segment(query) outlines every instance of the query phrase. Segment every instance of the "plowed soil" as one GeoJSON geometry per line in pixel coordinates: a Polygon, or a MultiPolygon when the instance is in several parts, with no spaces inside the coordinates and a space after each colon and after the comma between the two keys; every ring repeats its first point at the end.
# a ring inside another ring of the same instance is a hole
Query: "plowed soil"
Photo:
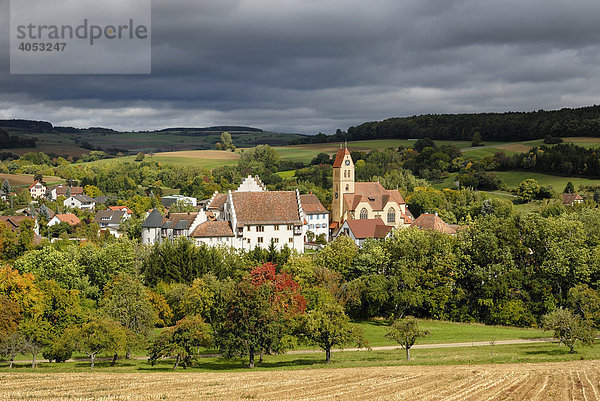
{"type": "Polygon", "coordinates": [[[597,400],[600,396],[600,360],[556,363],[453,366],[413,366],[275,371],[258,371],[219,373],[190,373],[182,371],[170,373],[104,373],[100,372],[80,373],[37,373],[0,373],[0,399],[15,400],[33,399],[54,400],[96,400],[100,399],[121,400],[195,400],[199,399],[218,400],[262,399],[267,400],[329,400],[333,399],[364,400],[478,400],[486,399],[499,400],[597,400]]]}

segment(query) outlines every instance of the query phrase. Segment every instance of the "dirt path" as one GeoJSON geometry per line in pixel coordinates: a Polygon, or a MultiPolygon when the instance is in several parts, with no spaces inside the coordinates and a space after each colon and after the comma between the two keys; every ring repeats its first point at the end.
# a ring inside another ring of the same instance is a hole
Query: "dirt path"
{"type": "MultiPolygon", "coordinates": [[[[424,349],[447,348],[453,348],[479,346],[501,345],[522,344],[528,344],[544,342],[551,342],[555,339],[547,338],[542,339],[524,339],[500,340],[492,342],[488,341],[449,343],[419,344],[414,345],[411,349],[424,349]]],[[[392,345],[388,346],[377,346],[369,348],[346,348],[342,349],[338,348],[332,349],[332,352],[347,351],[369,351],[392,350],[401,349],[402,347],[398,345],[392,345]]],[[[325,351],[319,349],[311,349],[301,350],[290,350],[286,354],[302,354],[321,353],[325,351]]],[[[221,354],[214,353],[212,354],[202,354],[200,358],[208,358],[219,357],[221,354]]],[[[79,358],[74,359],[70,359],[66,362],[82,362],[89,361],[89,359],[79,358]]],[[[147,360],[148,356],[134,356],[130,359],[141,360],[147,360]]],[[[13,363],[18,363],[31,364],[31,360],[20,360],[13,363]]],[[[112,358],[96,358],[96,361],[107,361],[112,360],[112,358]]]]}
{"type": "Polygon", "coordinates": [[[268,400],[526,400],[598,400],[600,395],[600,361],[574,361],[555,363],[484,365],[411,366],[269,371],[189,373],[183,371],[154,373],[0,373],[0,400],[132,400],[240,400],[245,399],[268,400]]]}

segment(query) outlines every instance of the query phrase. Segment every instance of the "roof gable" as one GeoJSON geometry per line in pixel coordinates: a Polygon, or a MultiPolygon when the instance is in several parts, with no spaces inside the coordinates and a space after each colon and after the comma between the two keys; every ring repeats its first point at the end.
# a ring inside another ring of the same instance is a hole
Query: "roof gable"
{"type": "Polygon", "coordinates": [[[350,155],[350,153],[346,146],[342,148],[341,147],[337,154],[333,165],[334,168],[341,167],[343,163],[344,158],[346,155],[350,155]]]}
{"type": "Polygon", "coordinates": [[[352,220],[348,220],[343,224],[347,224],[349,228],[357,239],[374,238],[385,238],[392,229],[393,227],[385,225],[385,224],[381,218],[375,219],[366,219],[352,220]]]}
{"type": "Polygon", "coordinates": [[[271,192],[232,192],[232,198],[238,223],[300,223],[299,208],[297,194],[293,191],[273,191],[271,192]]]}

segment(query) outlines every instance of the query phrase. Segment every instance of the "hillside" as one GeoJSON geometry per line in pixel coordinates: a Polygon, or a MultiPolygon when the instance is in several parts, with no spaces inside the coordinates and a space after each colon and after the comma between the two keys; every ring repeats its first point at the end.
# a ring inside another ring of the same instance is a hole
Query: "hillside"
{"type": "MultiPolygon", "coordinates": [[[[260,144],[268,144],[272,146],[286,145],[289,141],[303,137],[303,135],[263,131],[259,128],[239,126],[227,126],[180,128],[169,128],[153,131],[122,132],[102,127],[78,128],[54,126],[50,122],[23,120],[0,120],[0,127],[15,137],[36,142],[36,150],[52,154],[77,156],[90,150],[100,150],[114,154],[120,153],[161,152],[214,149],[216,143],[220,141],[220,136],[225,130],[231,133],[234,144],[239,147],[250,147],[260,144]]],[[[33,150],[12,145],[9,150],[21,154],[33,150]]]]}

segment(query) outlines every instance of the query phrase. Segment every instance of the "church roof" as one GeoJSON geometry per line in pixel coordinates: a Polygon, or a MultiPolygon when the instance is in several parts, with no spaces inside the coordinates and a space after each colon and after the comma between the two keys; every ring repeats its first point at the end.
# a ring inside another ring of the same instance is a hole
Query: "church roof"
{"type": "Polygon", "coordinates": [[[155,207],[142,224],[142,228],[158,228],[162,226],[163,220],[163,216],[155,207]]]}
{"type": "Polygon", "coordinates": [[[386,204],[391,201],[400,204],[406,204],[402,196],[398,190],[387,190],[379,182],[356,182],[354,185],[354,193],[350,194],[344,194],[344,200],[347,206],[350,211],[355,211],[359,203],[364,202],[368,202],[373,210],[379,211],[383,210],[386,204]]]}
{"type": "Polygon", "coordinates": [[[343,166],[342,165],[343,160],[346,155],[350,155],[350,153],[346,146],[344,147],[339,150],[336,156],[333,166],[334,168],[339,167],[343,166]]]}

